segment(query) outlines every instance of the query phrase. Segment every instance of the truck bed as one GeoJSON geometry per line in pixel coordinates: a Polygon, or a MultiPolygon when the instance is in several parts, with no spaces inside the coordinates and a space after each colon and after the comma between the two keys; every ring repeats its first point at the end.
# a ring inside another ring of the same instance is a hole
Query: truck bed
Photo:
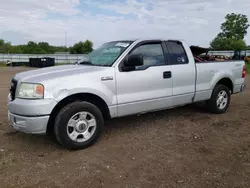
{"type": "Polygon", "coordinates": [[[232,93],[236,93],[240,91],[241,86],[244,81],[244,78],[242,78],[242,70],[244,65],[245,65],[244,61],[226,60],[228,61],[207,61],[196,63],[195,62],[196,68],[196,96],[195,101],[198,101],[209,97],[211,94],[215,84],[218,83],[219,79],[223,77],[224,78],[228,78],[232,81],[233,89],[232,93]]]}

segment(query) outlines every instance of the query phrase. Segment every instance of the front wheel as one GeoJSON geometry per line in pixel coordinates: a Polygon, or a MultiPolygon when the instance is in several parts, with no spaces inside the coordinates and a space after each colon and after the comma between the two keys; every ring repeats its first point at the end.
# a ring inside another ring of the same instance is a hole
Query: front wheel
{"type": "Polygon", "coordinates": [[[83,149],[93,144],[99,137],[101,133],[103,128],[104,122],[102,114],[98,108],[94,105],[87,102],[81,101],[79,102],[74,102],[67,105],[63,108],[61,110],[58,114],[55,121],[54,131],[57,139],[64,148],[71,149],[83,149]]]}
{"type": "Polygon", "coordinates": [[[214,89],[210,99],[207,102],[207,106],[209,110],[211,113],[220,114],[226,112],[227,108],[228,109],[231,99],[230,91],[229,91],[228,87],[227,87],[223,85],[217,84],[214,89]]]}

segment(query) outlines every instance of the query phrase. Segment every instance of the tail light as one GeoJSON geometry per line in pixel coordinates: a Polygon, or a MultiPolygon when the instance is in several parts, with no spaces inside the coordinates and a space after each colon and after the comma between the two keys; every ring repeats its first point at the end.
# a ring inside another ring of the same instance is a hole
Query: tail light
{"type": "Polygon", "coordinates": [[[244,64],[242,71],[242,78],[245,78],[246,76],[246,68],[244,64]]]}

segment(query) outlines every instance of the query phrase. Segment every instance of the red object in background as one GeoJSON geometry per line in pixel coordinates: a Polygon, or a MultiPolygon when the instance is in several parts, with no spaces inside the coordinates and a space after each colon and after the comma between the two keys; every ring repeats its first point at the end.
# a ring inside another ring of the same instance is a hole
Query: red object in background
{"type": "Polygon", "coordinates": [[[196,62],[204,62],[204,59],[203,59],[199,57],[194,55],[194,58],[196,62]]]}

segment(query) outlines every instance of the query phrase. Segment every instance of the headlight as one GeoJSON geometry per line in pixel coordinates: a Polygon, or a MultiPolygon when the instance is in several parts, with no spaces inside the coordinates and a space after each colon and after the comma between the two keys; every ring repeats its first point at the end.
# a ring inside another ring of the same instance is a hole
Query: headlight
{"type": "Polygon", "coordinates": [[[32,99],[40,99],[44,98],[44,86],[41,84],[25,83],[21,83],[18,88],[18,90],[16,96],[17,98],[32,99]]]}

